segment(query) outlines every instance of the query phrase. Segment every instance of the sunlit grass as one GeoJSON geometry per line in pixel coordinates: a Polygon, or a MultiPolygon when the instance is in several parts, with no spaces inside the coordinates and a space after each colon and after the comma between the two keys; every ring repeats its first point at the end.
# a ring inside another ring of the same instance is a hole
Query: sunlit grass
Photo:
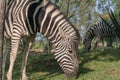
{"type": "MultiPolygon", "coordinates": [[[[120,49],[108,48],[103,51],[102,52],[97,50],[93,50],[87,53],[84,53],[82,48],[80,48],[78,56],[80,64],[79,71],[79,77],[77,79],[73,78],[72,80],[120,80],[120,49]]],[[[66,78],[61,68],[60,68],[58,64],[54,58],[53,54],[37,54],[31,53],[29,56],[29,58],[27,68],[27,73],[29,80],[66,80],[66,78]]],[[[13,75],[13,80],[21,80],[20,67],[21,67],[22,59],[22,54],[19,54],[17,60],[16,59],[13,75]]],[[[6,69],[8,69],[8,60],[6,69]]]]}

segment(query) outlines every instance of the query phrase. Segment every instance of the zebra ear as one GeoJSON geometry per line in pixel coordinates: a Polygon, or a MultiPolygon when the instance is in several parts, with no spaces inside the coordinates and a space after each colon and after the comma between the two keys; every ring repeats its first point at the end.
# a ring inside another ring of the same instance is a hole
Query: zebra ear
{"type": "Polygon", "coordinates": [[[61,37],[65,40],[69,38],[69,36],[67,32],[66,32],[61,28],[59,28],[59,33],[61,37]]]}

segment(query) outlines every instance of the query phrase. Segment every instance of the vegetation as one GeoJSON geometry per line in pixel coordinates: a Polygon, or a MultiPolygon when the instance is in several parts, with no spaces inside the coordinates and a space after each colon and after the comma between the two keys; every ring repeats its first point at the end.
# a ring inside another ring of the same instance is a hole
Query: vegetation
{"type": "MultiPolygon", "coordinates": [[[[72,80],[120,80],[120,66],[119,68],[120,60],[120,50],[116,48],[107,48],[102,51],[102,52],[98,50],[97,49],[93,51],[93,50],[88,53],[84,53],[83,51],[83,47],[80,46],[79,52],[78,56],[80,65],[79,70],[79,75],[77,79],[73,78],[72,80]]],[[[29,79],[30,80],[66,80],[66,78],[64,74],[58,64],[54,58],[53,54],[42,54],[30,52],[29,59],[28,58],[27,72],[29,79]]],[[[20,80],[21,78],[20,72],[20,68],[22,61],[21,63],[22,58],[22,54],[19,54],[16,63],[15,61],[15,65],[13,73],[13,80],[20,80]]],[[[7,62],[7,66],[9,63],[10,62],[7,62]]],[[[5,68],[8,69],[8,66],[5,68]]]]}

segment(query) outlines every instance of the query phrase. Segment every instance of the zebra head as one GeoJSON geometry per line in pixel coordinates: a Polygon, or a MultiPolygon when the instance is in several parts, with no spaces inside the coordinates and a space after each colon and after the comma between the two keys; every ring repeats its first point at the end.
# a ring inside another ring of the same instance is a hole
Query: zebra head
{"type": "Polygon", "coordinates": [[[91,42],[93,38],[94,38],[96,33],[94,32],[96,32],[96,28],[92,27],[90,28],[89,28],[85,36],[83,41],[84,47],[84,51],[86,52],[90,51],[91,47],[91,42]]]}
{"type": "Polygon", "coordinates": [[[41,21],[39,23],[41,27],[40,28],[40,32],[44,34],[44,36],[45,36],[49,39],[52,44],[53,42],[53,46],[54,44],[56,48],[55,58],[59,64],[60,66],[61,67],[68,78],[77,74],[79,66],[77,56],[76,52],[77,54],[79,40],[80,38],[78,30],[74,27],[59,9],[55,5],[48,1],[49,2],[45,2],[43,7],[42,7],[40,11],[42,12],[39,15],[39,19],[37,20],[41,21]]]}
{"type": "Polygon", "coordinates": [[[59,61],[59,64],[65,73],[68,78],[69,78],[76,75],[78,71],[79,66],[77,56],[77,54],[76,54],[78,50],[79,38],[79,33],[72,28],[67,32],[61,28],[59,28],[59,36],[60,36],[57,46],[56,44],[56,49],[55,60],[56,58],[58,63],[59,61]]]}
{"type": "Polygon", "coordinates": [[[84,47],[84,52],[86,52],[90,51],[91,47],[91,41],[85,40],[83,41],[84,47]]]}

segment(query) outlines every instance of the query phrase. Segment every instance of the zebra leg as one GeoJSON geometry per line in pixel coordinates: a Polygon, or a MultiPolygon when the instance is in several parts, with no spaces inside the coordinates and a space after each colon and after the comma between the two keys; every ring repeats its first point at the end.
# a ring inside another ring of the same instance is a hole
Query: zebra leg
{"type": "Polygon", "coordinates": [[[11,40],[10,39],[6,39],[6,46],[4,47],[6,47],[5,51],[3,55],[3,59],[2,68],[2,80],[5,80],[5,72],[6,60],[7,56],[11,49],[10,44],[11,44],[11,40]]]}
{"type": "Polygon", "coordinates": [[[26,69],[27,61],[29,53],[30,48],[32,44],[32,42],[27,42],[26,46],[23,53],[23,59],[21,68],[22,80],[27,80],[26,69]]]}
{"type": "Polygon", "coordinates": [[[95,50],[97,48],[98,40],[100,38],[96,37],[92,47],[92,50],[95,50]]]}
{"type": "Polygon", "coordinates": [[[101,51],[104,51],[105,46],[104,45],[104,40],[102,36],[101,39],[100,39],[102,44],[101,44],[100,48],[101,46],[101,51]]]}
{"type": "Polygon", "coordinates": [[[7,80],[12,80],[12,73],[14,65],[15,60],[17,55],[18,48],[20,40],[21,37],[18,35],[21,35],[17,33],[21,33],[17,31],[13,31],[14,34],[13,35],[11,39],[11,47],[10,58],[10,62],[9,69],[7,75],[7,80]]]}

